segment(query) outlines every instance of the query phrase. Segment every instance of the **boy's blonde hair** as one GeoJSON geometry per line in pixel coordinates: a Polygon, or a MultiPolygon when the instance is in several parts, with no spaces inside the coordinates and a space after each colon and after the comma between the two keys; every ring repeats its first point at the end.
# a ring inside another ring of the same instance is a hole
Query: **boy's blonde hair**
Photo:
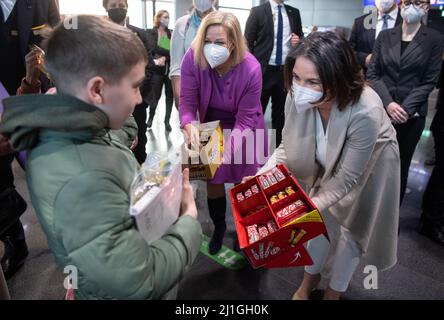
{"type": "Polygon", "coordinates": [[[111,22],[104,18],[86,15],[72,17],[76,24],[75,28],[66,28],[63,23],[54,29],[51,36],[45,41],[44,46],[46,50],[45,66],[56,86],[59,90],[69,92],[73,90],[73,86],[80,86],[95,76],[101,76],[108,84],[117,84],[139,63],[147,63],[148,59],[146,49],[138,36],[128,29],[111,22]]]}
{"type": "Polygon", "coordinates": [[[210,26],[222,26],[227,34],[228,44],[232,46],[232,51],[230,57],[233,67],[239,64],[244,60],[245,56],[248,51],[245,39],[241,31],[240,24],[236,16],[230,13],[219,11],[214,11],[207,15],[203,20],[197,33],[196,37],[193,42],[192,46],[194,53],[194,61],[201,69],[205,69],[208,67],[208,63],[204,55],[204,48],[207,31],[210,26]]]}

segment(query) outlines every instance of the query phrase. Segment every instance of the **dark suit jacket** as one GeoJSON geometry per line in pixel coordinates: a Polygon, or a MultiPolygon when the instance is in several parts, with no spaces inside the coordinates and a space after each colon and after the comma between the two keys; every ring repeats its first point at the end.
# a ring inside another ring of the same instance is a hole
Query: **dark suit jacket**
{"type": "Polygon", "coordinates": [[[16,4],[17,8],[18,30],[20,42],[20,48],[23,60],[29,51],[28,44],[40,44],[41,38],[38,34],[32,31],[32,28],[46,25],[53,28],[60,22],[60,14],[55,0],[17,0],[16,4]]]}
{"type": "MultiPolygon", "coordinates": [[[[366,71],[367,69],[365,62],[367,56],[373,52],[373,48],[376,40],[376,29],[371,29],[365,28],[364,23],[365,19],[370,15],[367,14],[355,19],[352,29],[350,39],[350,44],[354,50],[358,59],[358,61],[362,68],[366,71]]],[[[400,14],[400,10],[398,10],[398,15],[395,23],[395,27],[400,25],[402,22],[402,18],[400,14]]]]}
{"type": "Polygon", "coordinates": [[[153,51],[154,45],[153,39],[149,35],[147,31],[137,27],[130,25],[126,26],[133,32],[136,33],[144,45],[147,51],[148,59],[148,63],[146,67],[146,77],[141,87],[141,93],[143,97],[147,97],[150,93],[151,89],[150,82],[152,75],[152,70],[155,65],[153,57],[153,51]]]}
{"type": "Polygon", "coordinates": [[[440,91],[439,92],[437,104],[437,111],[431,125],[431,131],[435,133],[436,134],[444,132],[444,60],[442,68],[440,83],[438,87],[440,91]]]}
{"type": "MultiPolygon", "coordinates": [[[[23,65],[17,70],[16,64],[12,64],[1,71],[3,75],[4,86],[7,87],[10,94],[14,94],[20,84],[20,80],[25,76],[25,57],[29,50],[29,45],[32,44],[40,45],[42,38],[40,34],[44,28],[40,27],[55,27],[60,21],[59,11],[55,0],[17,0],[16,3],[17,25],[17,29],[19,41],[20,60],[23,65]],[[37,27],[38,30],[32,30],[37,27]]],[[[49,80],[45,77],[41,75],[40,79],[42,83],[42,90],[48,89],[49,85],[49,80]]],[[[6,59],[17,59],[17,56],[9,57],[6,59]]]]}
{"type": "MultiPolygon", "coordinates": [[[[264,72],[272,53],[274,45],[274,24],[271,5],[268,3],[252,8],[246,24],[245,34],[250,52],[255,56],[260,63],[263,71],[264,72]]],[[[301,19],[299,10],[285,4],[285,8],[288,15],[291,31],[291,32],[297,34],[301,39],[304,35],[303,34],[301,19]]]]}
{"type": "Polygon", "coordinates": [[[442,65],[443,47],[443,36],[438,32],[425,26],[421,27],[411,43],[410,43],[402,56],[401,55],[402,25],[393,29],[382,31],[376,41],[371,62],[367,73],[367,77],[371,85],[378,93],[386,108],[391,102],[395,102],[401,105],[411,117],[417,113],[421,116],[427,115],[428,107],[428,98],[438,81],[442,65]]]}

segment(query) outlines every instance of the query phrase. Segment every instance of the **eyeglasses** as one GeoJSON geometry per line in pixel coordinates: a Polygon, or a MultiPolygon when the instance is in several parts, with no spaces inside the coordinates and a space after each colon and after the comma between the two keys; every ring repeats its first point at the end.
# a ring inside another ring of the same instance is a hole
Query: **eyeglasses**
{"type": "Polygon", "coordinates": [[[403,5],[407,7],[411,5],[412,4],[417,7],[422,6],[426,6],[430,4],[430,1],[424,0],[404,0],[403,3],[403,5]]]}

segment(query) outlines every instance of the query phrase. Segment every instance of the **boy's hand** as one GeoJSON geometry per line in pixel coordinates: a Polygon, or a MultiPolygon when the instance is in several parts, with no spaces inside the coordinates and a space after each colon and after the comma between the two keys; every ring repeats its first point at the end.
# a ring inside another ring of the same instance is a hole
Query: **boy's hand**
{"type": "Polygon", "coordinates": [[[9,154],[13,153],[13,151],[11,147],[8,139],[2,135],[0,135],[0,156],[8,155],[9,154]]]}
{"type": "Polygon", "coordinates": [[[26,78],[25,78],[28,85],[34,85],[38,82],[41,72],[39,68],[43,63],[43,52],[40,51],[36,49],[32,49],[25,57],[26,65],[26,78]]]}
{"type": "Polygon", "coordinates": [[[138,145],[138,137],[136,136],[132,143],[130,147],[130,150],[134,150],[138,145]]]}
{"type": "Polygon", "coordinates": [[[198,213],[194,198],[193,190],[191,185],[189,181],[189,169],[185,169],[183,172],[183,185],[181,205],[181,209],[180,216],[188,215],[194,218],[195,219],[197,219],[198,213]]]}

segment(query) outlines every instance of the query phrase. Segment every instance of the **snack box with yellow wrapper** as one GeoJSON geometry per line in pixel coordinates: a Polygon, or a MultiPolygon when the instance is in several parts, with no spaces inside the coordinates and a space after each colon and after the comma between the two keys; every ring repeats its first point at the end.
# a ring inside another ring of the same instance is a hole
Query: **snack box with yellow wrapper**
{"type": "Polygon", "coordinates": [[[201,147],[200,151],[187,149],[184,150],[185,154],[186,164],[183,166],[190,168],[190,180],[209,180],[213,179],[218,169],[222,163],[224,148],[224,139],[222,129],[220,125],[220,121],[214,121],[212,122],[199,124],[199,135],[201,147]]]}
{"type": "Polygon", "coordinates": [[[253,267],[278,268],[312,265],[313,261],[303,245],[308,241],[320,235],[324,235],[328,239],[327,229],[321,216],[315,205],[301,187],[297,181],[291,174],[285,165],[281,164],[269,171],[231,189],[229,194],[238,237],[240,246],[253,267]],[[251,190],[258,190],[260,191],[252,194],[251,190]]]}

